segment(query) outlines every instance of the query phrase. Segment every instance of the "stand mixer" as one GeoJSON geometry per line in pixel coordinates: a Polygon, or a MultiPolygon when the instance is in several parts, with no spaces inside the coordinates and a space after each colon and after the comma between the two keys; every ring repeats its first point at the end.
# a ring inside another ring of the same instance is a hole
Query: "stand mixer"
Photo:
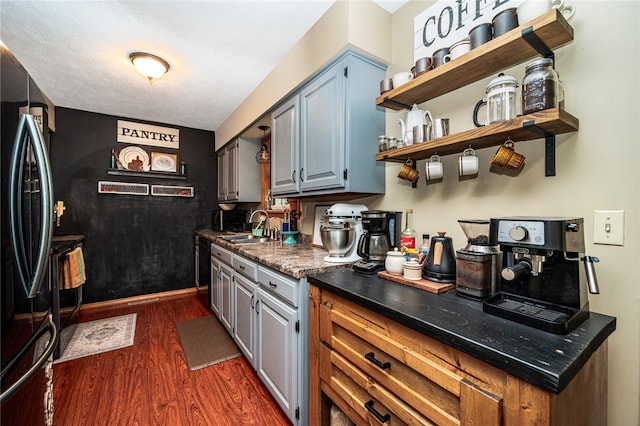
{"type": "Polygon", "coordinates": [[[337,203],[328,208],[325,212],[320,228],[320,234],[323,245],[329,251],[329,255],[324,257],[324,262],[337,263],[351,263],[360,260],[360,256],[358,256],[356,241],[358,241],[363,232],[361,214],[361,212],[368,210],[367,206],[360,204],[337,203]]]}
{"type": "Polygon", "coordinates": [[[500,287],[500,292],[483,302],[483,311],[557,334],[566,334],[577,326],[589,316],[589,306],[587,292],[595,294],[599,293],[594,267],[599,258],[585,255],[585,245],[582,218],[527,217],[491,218],[490,231],[490,240],[492,244],[499,244],[503,256],[500,287]]]}

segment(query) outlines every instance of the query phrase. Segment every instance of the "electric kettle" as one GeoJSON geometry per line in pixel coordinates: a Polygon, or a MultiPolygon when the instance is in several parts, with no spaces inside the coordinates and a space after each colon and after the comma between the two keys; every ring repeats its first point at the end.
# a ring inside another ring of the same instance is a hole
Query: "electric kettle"
{"type": "Polygon", "coordinates": [[[451,237],[445,237],[446,232],[438,232],[438,236],[431,239],[430,249],[423,266],[422,275],[424,279],[440,283],[456,283],[456,257],[451,237]]]}
{"type": "Polygon", "coordinates": [[[413,130],[415,126],[422,126],[426,124],[432,125],[433,119],[430,112],[421,110],[416,104],[413,104],[412,108],[407,114],[406,123],[403,119],[399,119],[399,124],[401,125],[402,139],[405,145],[410,145],[414,143],[413,134],[413,130]],[[428,124],[426,120],[427,116],[429,120],[428,124]]]}

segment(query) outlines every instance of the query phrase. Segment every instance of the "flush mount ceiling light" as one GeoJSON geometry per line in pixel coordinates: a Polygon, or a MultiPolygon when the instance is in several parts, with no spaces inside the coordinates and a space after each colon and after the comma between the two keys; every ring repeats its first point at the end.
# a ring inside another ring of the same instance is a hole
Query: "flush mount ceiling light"
{"type": "Polygon", "coordinates": [[[129,54],[129,58],[139,73],[149,79],[150,83],[155,79],[162,77],[165,73],[169,71],[170,67],[169,63],[163,59],[153,54],[141,52],[134,52],[129,54]]]}

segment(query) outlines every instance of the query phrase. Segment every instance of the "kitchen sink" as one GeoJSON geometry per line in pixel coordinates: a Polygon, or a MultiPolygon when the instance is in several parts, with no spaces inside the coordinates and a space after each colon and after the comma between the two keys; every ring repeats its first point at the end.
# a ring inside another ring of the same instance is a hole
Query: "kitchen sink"
{"type": "Polygon", "coordinates": [[[272,241],[267,237],[259,237],[249,233],[241,233],[243,234],[226,235],[219,237],[233,244],[254,244],[267,242],[272,241]]]}

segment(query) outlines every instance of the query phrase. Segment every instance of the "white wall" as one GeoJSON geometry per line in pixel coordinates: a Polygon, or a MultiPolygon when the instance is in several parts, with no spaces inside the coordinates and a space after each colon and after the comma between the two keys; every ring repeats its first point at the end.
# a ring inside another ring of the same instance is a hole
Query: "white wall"
{"type": "MultiPolygon", "coordinates": [[[[577,8],[571,23],[575,31],[574,42],[556,51],[556,67],[566,88],[566,110],[581,120],[578,132],[557,137],[557,176],[544,177],[544,140],[516,143],[516,150],[526,155],[526,166],[519,176],[511,177],[489,173],[489,161],[497,148],[489,148],[478,151],[481,167],[478,179],[459,181],[457,174],[457,154],[443,158],[445,174],[443,183],[425,185],[423,160],[417,164],[422,176],[416,189],[397,178],[400,165],[388,163],[386,169],[386,195],[362,200],[369,208],[402,210],[413,207],[415,227],[419,233],[434,233],[442,229],[453,237],[455,246],[464,247],[466,240],[457,222],[461,218],[486,218],[510,215],[575,216],[584,218],[588,254],[599,257],[601,261],[596,267],[601,294],[589,296],[592,311],[617,317],[617,329],[609,340],[609,425],[639,425],[640,339],[640,260],[639,204],[640,200],[640,136],[639,43],[640,3],[636,1],[589,1],[565,0],[577,8]],[[623,209],[626,213],[625,246],[593,245],[593,210],[623,209]]],[[[483,96],[489,78],[420,105],[437,117],[450,117],[452,133],[474,128],[471,117],[474,104],[483,96]]],[[[432,3],[413,0],[393,15],[393,62],[387,74],[409,69],[413,63],[412,42],[413,18],[432,3]]],[[[387,135],[400,136],[399,117],[404,117],[406,112],[388,111],[387,116],[387,135]]],[[[524,74],[523,65],[504,71],[521,81],[524,74]]]]}

